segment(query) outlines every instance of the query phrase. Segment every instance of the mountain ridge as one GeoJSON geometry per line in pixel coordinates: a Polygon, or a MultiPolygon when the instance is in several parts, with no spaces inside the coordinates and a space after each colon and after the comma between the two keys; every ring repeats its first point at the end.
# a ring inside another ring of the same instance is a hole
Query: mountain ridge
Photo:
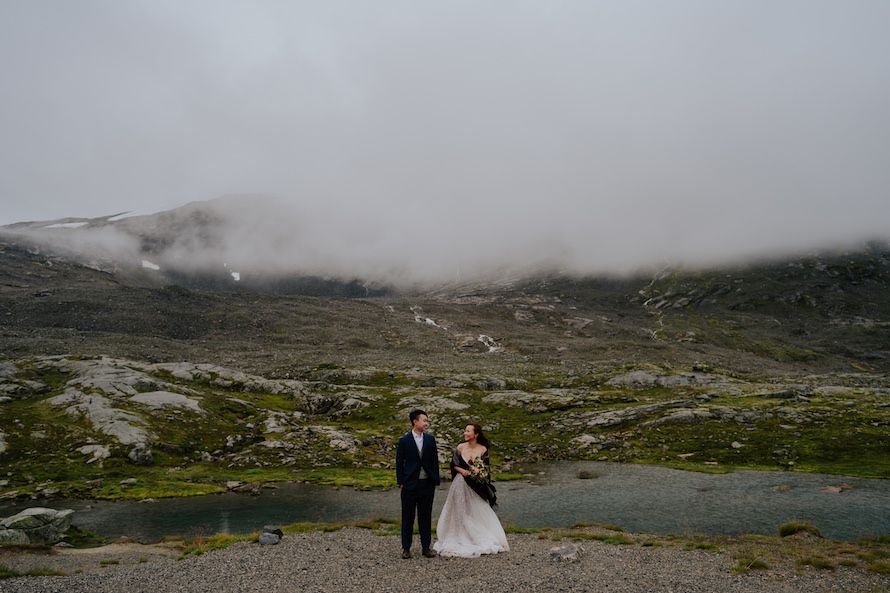
{"type": "MultiPolygon", "coordinates": [[[[598,359],[620,359],[694,362],[695,354],[731,365],[794,372],[853,369],[887,372],[890,349],[884,328],[890,319],[890,248],[884,243],[868,243],[859,250],[833,251],[713,269],[666,268],[649,274],[580,276],[550,271],[503,270],[501,275],[413,287],[375,284],[371,279],[284,271],[255,277],[245,272],[238,281],[225,265],[209,271],[191,266],[169,266],[160,248],[190,222],[202,221],[196,235],[212,243],[220,238],[212,203],[194,203],[166,213],[113,221],[114,216],[88,220],[86,226],[100,232],[94,240],[79,242],[84,229],[61,227],[59,220],[0,227],[0,318],[3,324],[6,356],[48,351],[59,354],[78,353],[65,343],[88,345],[86,352],[127,356],[139,354],[137,347],[113,348],[129,334],[143,337],[149,345],[145,355],[162,348],[185,353],[191,347],[212,358],[214,342],[257,343],[275,360],[272,344],[310,364],[353,360],[404,366],[411,345],[427,364],[479,364],[479,354],[490,354],[472,338],[483,334],[500,344],[498,363],[587,366],[598,359]],[[452,329],[420,333],[412,307],[418,307],[452,329]],[[130,249],[119,249],[121,232],[106,234],[107,226],[123,224],[130,249]],[[301,331],[301,338],[288,337],[288,325],[301,331]],[[162,263],[161,270],[149,265],[153,259],[162,263]]],[[[277,371],[254,361],[251,371],[277,371]]]]}

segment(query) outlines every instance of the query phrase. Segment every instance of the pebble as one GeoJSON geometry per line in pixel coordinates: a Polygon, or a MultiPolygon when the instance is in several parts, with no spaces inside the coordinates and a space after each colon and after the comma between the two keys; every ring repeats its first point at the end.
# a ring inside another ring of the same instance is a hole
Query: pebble
{"type": "Polygon", "coordinates": [[[736,561],[728,554],[710,551],[634,545],[614,545],[592,539],[581,544],[584,551],[576,562],[558,562],[551,557],[552,549],[567,544],[534,534],[509,534],[510,552],[476,558],[423,558],[418,552],[408,561],[400,557],[399,536],[376,534],[368,529],[349,528],[338,531],[286,535],[277,546],[243,542],[227,548],[181,559],[174,553],[164,554],[133,550],[121,554],[116,563],[92,557],[92,564],[84,564],[84,555],[70,554],[0,556],[0,565],[21,572],[35,566],[54,567],[70,576],[34,576],[0,580],[0,593],[133,593],[198,592],[254,593],[273,591],[303,591],[339,593],[413,593],[431,591],[537,592],[682,593],[817,593],[834,592],[867,593],[890,590],[890,575],[868,572],[862,568],[840,567],[831,571],[780,563],[769,569],[733,574],[736,561]],[[68,562],[68,570],[56,561],[68,562]]]}

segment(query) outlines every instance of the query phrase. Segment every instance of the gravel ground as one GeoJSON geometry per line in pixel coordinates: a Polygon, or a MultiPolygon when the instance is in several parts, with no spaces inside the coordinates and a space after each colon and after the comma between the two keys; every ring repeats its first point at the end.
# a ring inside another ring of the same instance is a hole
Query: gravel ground
{"type": "Polygon", "coordinates": [[[255,543],[240,543],[228,548],[178,560],[178,549],[132,544],[116,544],[90,550],[40,552],[0,551],[0,566],[22,572],[38,567],[59,570],[70,576],[24,577],[0,580],[0,593],[266,592],[271,591],[300,591],[373,593],[421,591],[552,592],[608,591],[612,593],[661,592],[757,593],[762,592],[842,592],[873,593],[890,591],[890,575],[870,572],[861,567],[842,567],[830,571],[781,563],[768,569],[733,575],[732,568],[736,563],[731,553],[635,545],[614,545],[592,540],[582,542],[583,552],[579,562],[556,561],[549,556],[552,548],[569,544],[530,534],[508,534],[511,552],[471,559],[415,557],[406,561],[400,558],[398,536],[380,536],[367,529],[350,528],[335,532],[286,535],[280,544],[266,547],[255,543]]]}

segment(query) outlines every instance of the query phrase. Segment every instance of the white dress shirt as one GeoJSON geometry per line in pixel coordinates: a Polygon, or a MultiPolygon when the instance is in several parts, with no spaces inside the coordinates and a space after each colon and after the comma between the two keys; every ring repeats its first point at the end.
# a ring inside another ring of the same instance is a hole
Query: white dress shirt
{"type": "MultiPolygon", "coordinates": [[[[411,432],[418,450],[418,454],[422,457],[423,445],[423,433],[418,434],[416,431],[412,430],[411,432]]],[[[419,479],[428,479],[428,475],[422,465],[421,467],[419,477],[419,479]]]]}

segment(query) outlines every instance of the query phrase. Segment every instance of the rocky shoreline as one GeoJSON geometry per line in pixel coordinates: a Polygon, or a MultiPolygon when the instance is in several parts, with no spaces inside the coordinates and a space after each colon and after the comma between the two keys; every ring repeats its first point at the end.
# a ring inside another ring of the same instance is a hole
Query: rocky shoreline
{"type": "Polygon", "coordinates": [[[0,580],[0,593],[88,593],[109,592],[121,593],[182,591],[209,592],[255,592],[275,590],[314,591],[348,593],[459,590],[498,592],[521,591],[552,592],[608,591],[618,593],[665,591],[741,593],[832,592],[871,593],[890,590],[890,575],[869,571],[862,565],[841,565],[829,570],[798,564],[789,558],[771,560],[767,569],[735,572],[742,549],[754,545],[739,541],[716,549],[691,549],[670,545],[645,545],[645,536],[625,536],[633,541],[618,545],[594,539],[559,539],[550,534],[508,534],[511,552],[471,559],[415,557],[409,560],[400,559],[398,535],[381,535],[369,529],[347,528],[332,532],[319,531],[286,535],[277,546],[243,542],[230,547],[180,559],[181,551],[173,544],[142,545],[123,542],[86,550],[60,549],[0,549],[0,567],[22,573],[37,569],[55,570],[68,576],[29,576],[0,580]]]}

